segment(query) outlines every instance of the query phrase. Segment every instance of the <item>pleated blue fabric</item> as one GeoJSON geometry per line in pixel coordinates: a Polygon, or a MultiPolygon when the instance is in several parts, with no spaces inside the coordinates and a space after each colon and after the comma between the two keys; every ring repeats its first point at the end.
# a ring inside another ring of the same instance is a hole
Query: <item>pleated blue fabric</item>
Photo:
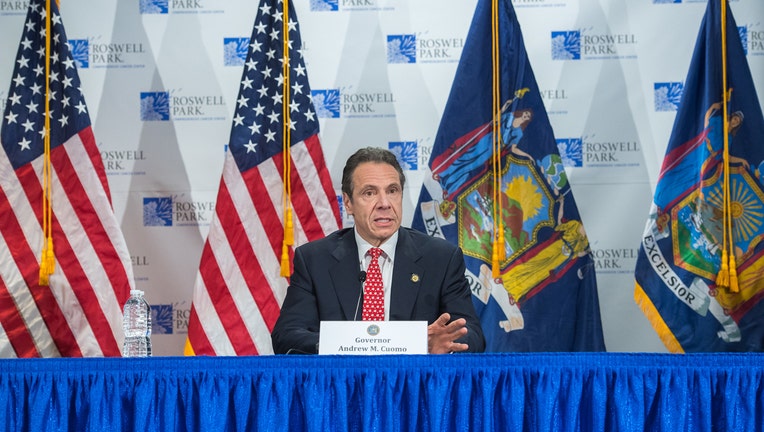
{"type": "Polygon", "coordinates": [[[697,354],[550,353],[544,354],[492,354],[397,356],[276,356],[213,358],[160,357],[141,359],[24,359],[0,361],[0,431],[447,431],[757,431],[764,426],[764,356],[757,354],[697,354]]]}

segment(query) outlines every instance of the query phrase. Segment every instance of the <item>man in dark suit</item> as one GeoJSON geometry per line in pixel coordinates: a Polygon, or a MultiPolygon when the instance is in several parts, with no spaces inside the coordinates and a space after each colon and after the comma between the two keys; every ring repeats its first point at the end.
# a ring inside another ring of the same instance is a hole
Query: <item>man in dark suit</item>
{"type": "Polygon", "coordinates": [[[362,284],[374,261],[366,252],[379,247],[379,274],[383,282],[384,308],[384,320],[426,320],[428,324],[428,353],[481,352],[485,349],[484,337],[473,306],[461,249],[442,239],[432,237],[408,228],[401,228],[402,201],[405,176],[393,153],[380,148],[363,148],[349,158],[343,171],[342,188],[347,213],[354,216],[355,226],[337,231],[322,239],[297,247],[294,256],[294,269],[279,318],[272,332],[274,353],[300,352],[317,353],[320,321],[358,320],[368,312],[369,291],[362,295],[362,284]]]}

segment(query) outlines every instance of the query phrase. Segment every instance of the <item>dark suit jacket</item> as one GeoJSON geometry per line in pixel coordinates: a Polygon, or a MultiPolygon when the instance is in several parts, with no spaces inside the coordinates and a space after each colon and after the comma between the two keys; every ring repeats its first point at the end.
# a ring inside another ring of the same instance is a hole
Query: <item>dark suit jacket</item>
{"type": "MultiPolygon", "coordinates": [[[[360,319],[359,299],[362,287],[357,247],[353,228],[348,228],[337,231],[322,239],[297,247],[294,256],[294,269],[280,315],[272,332],[272,340],[275,353],[285,353],[290,350],[316,354],[320,322],[326,320],[349,320],[360,319]]],[[[446,311],[453,319],[466,318],[468,333],[460,342],[467,343],[471,352],[482,352],[485,348],[483,333],[472,302],[470,289],[465,276],[465,265],[461,249],[446,241],[408,228],[400,228],[393,270],[390,304],[390,320],[425,320],[430,324],[446,311]]]]}

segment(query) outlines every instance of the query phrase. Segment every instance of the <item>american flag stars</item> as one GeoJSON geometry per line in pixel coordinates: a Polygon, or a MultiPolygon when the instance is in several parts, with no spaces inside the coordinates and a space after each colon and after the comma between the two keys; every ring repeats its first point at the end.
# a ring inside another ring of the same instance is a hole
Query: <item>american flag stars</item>
{"type": "MultiPolygon", "coordinates": [[[[39,157],[44,150],[45,124],[45,9],[38,4],[31,4],[32,12],[40,16],[28,20],[25,25],[16,67],[11,83],[10,94],[3,119],[3,145],[10,158],[12,165],[17,168],[39,157]]],[[[49,104],[51,148],[61,144],[84,127],[91,125],[74,62],[68,45],[60,42],[65,33],[58,13],[54,12],[51,18],[52,29],[49,80],[49,104]],[[76,110],[68,109],[73,106],[76,110]]]]}
{"type": "MultiPolygon", "coordinates": [[[[281,31],[283,27],[283,13],[267,5],[262,5],[254,26],[253,37],[241,80],[240,93],[233,119],[230,147],[242,171],[252,167],[271,157],[281,150],[283,140],[282,133],[284,88],[286,81],[283,71],[283,51],[284,47],[281,31]]],[[[311,103],[306,71],[302,57],[298,27],[296,21],[288,21],[289,39],[288,43],[290,71],[289,126],[291,133],[291,144],[301,141],[318,132],[318,123],[311,103]]]]}

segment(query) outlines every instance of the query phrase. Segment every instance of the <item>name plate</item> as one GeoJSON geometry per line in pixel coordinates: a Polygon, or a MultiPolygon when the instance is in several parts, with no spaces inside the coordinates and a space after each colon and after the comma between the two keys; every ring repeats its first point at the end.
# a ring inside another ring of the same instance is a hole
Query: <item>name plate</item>
{"type": "Polygon", "coordinates": [[[392,354],[427,354],[427,321],[322,321],[320,325],[319,344],[319,354],[373,355],[392,354]]]}

